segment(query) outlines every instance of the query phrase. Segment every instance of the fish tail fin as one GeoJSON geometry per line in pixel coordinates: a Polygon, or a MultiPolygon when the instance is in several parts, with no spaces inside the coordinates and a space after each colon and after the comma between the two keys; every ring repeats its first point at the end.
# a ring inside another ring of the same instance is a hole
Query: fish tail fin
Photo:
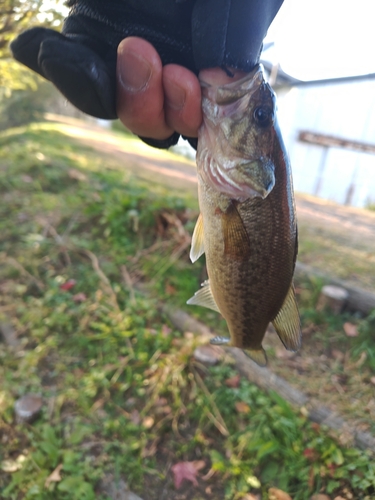
{"type": "Polygon", "coordinates": [[[291,285],[283,304],[280,310],[275,318],[272,322],[280,339],[287,350],[296,351],[300,348],[301,342],[301,327],[299,314],[295,294],[293,285],[291,285]]]}
{"type": "Polygon", "coordinates": [[[256,349],[258,350],[252,349],[243,349],[244,353],[256,363],[260,366],[263,367],[267,365],[267,357],[265,352],[263,348],[261,346],[261,349],[256,349]]]}

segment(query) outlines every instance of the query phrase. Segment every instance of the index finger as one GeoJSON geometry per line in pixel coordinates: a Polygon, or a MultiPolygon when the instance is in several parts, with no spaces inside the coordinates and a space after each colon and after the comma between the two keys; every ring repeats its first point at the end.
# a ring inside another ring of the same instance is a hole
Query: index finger
{"type": "Polygon", "coordinates": [[[136,37],[129,37],[122,41],[118,48],[117,73],[117,110],[119,118],[125,126],[138,135],[155,139],[165,139],[171,136],[174,131],[166,122],[164,111],[164,95],[162,77],[162,63],[156,50],[150,43],[143,39],[136,37]]]}

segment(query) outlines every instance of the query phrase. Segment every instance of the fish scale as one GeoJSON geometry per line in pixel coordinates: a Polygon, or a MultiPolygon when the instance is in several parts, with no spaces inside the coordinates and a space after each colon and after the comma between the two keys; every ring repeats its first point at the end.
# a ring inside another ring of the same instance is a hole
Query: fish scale
{"type": "Polygon", "coordinates": [[[199,132],[197,156],[198,194],[201,213],[193,234],[191,256],[193,262],[205,251],[209,280],[187,303],[209,307],[220,312],[226,320],[231,338],[216,337],[212,342],[241,348],[261,366],[267,363],[262,343],[268,324],[272,321],[280,338],[287,349],[296,350],[300,346],[301,333],[299,316],[292,281],[297,253],[297,227],[290,165],[275,116],[275,97],[271,88],[264,80],[262,67],[258,66],[253,73],[241,80],[221,87],[203,86],[203,124],[199,132]]]}

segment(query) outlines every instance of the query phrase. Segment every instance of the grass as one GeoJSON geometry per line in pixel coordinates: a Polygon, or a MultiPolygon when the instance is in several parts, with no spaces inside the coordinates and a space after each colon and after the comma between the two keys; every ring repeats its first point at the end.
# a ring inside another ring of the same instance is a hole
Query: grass
{"type": "MultiPolygon", "coordinates": [[[[375,464],[369,453],[340,445],[333,436],[295,411],[275,393],[266,394],[239,377],[230,362],[208,368],[195,361],[194,350],[202,341],[189,332],[175,332],[158,307],[160,299],[182,306],[206,276],[203,261],[192,266],[188,258],[190,237],[198,210],[195,199],[175,190],[172,195],[165,187],[132,178],[123,164],[109,156],[105,162],[92,149],[78,145],[52,125],[38,124],[26,128],[11,130],[0,135],[0,323],[12,328],[14,345],[0,344],[0,498],[50,500],[110,499],[104,480],[112,477],[115,485],[124,480],[146,500],[218,499],[243,500],[250,492],[266,500],[270,486],[285,490],[296,500],[308,500],[314,492],[368,500],[375,496],[375,464]],[[44,403],[39,418],[31,423],[17,424],[14,413],[14,400],[27,393],[41,393],[44,403]],[[196,486],[186,480],[178,490],[173,483],[172,465],[182,462],[200,463],[196,486]]],[[[299,291],[306,328],[315,324],[318,332],[330,327],[332,336],[340,327],[331,319],[313,312],[312,304],[319,287],[299,291]]],[[[365,349],[373,350],[371,339],[373,316],[361,322],[361,336],[356,339],[354,358],[365,349]]],[[[223,329],[210,311],[202,311],[200,317],[223,329]]],[[[373,369],[372,358],[368,357],[368,370],[373,369]]]]}

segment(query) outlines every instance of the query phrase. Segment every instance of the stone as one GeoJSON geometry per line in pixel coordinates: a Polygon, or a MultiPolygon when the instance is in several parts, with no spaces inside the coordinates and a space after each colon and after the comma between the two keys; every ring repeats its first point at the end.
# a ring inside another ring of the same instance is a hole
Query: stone
{"type": "Polygon", "coordinates": [[[196,348],[194,352],[194,356],[195,360],[205,365],[212,366],[218,364],[221,358],[221,353],[215,346],[207,345],[203,345],[205,346],[200,346],[196,348]]]}
{"type": "Polygon", "coordinates": [[[116,479],[112,474],[108,474],[101,482],[99,487],[100,493],[107,496],[111,500],[141,500],[143,499],[129,490],[126,482],[122,479],[116,479]]]}
{"type": "Polygon", "coordinates": [[[30,423],[34,421],[38,416],[42,408],[43,404],[43,399],[41,395],[35,394],[29,394],[24,395],[15,402],[15,409],[16,419],[17,423],[23,423],[25,422],[30,423]]]}
{"type": "Polygon", "coordinates": [[[277,488],[270,488],[268,492],[269,496],[269,500],[292,500],[292,497],[287,493],[277,488]]]}

